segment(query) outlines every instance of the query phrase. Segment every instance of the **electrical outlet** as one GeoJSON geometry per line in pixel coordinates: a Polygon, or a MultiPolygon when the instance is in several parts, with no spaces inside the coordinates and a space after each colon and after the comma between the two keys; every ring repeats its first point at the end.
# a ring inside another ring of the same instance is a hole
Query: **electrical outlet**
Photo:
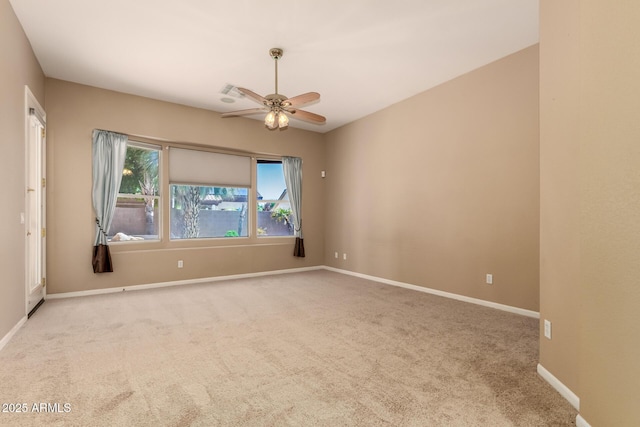
{"type": "Polygon", "coordinates": [[[343,253],[343,260],[347,260],[347,254],[345,253],[343,253]]]}
{"type": "Polygon", "coordinates": [[[551,329],[551,323],[550,321],[545,319],[544,322],[544,335],[547,339],[551,340],[551,334],[552,336],[551,329]]]}
{"type": "Polygon", "coordinates": [[[336,251],[334,254],[335,259],[338,259],[339,255],[338,251],[337,253],[336,251]]]}
{"type": "Polygon", "coordinates": [[[486,274],[486,284],[492,284],[493,282],[493,275],[491,274],[486,274]]]}
{"type": "Polygon", "coordinates": [[[178,260],[178,268],[183,268],[183,260],[178,260]]]}

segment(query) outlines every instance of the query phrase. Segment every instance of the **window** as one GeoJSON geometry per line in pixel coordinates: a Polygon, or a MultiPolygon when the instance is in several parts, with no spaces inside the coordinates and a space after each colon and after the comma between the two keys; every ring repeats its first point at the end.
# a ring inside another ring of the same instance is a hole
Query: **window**
{"type": "Polygon", "coordinates": [[[254,236],[258,238],[294,236],[294,230],[292,212],[283,172],[282,161],[273,159],[259,159],[253,164],[250,155],[220,153],[194,147],[157,144],[129,140],[120,188],[118,194],[114,216],[108,237],[111,242],[159,241],[165,233],[172,241],[186,241],[196,239],[230,239],[254,236]],[[252,187],[252,166],[256,165],[256,187],[252,187]],[[249,200],[256,196],[256,205],[253,209],[249,200]],[[166,171],[161,170],[163,164],[168,166],[166,171]]]}
{"type": "Polygon", "coordinates": [[[197,238],[248,237],[247,222],[247,199],[248,189],[236,187],[220,187],[189,185],[180,185],[172,184],[170,188],[171,198],[171,239],[192,239],[197,238]]]}
{"type": "Polygon", "coordinates": [[[160,192],[159,170],[161,147],[132,141],[128,142],[124,169],[113,220],[109,230],[109,238],[112,242],[119,241],[130,241],[159,240],[160,192]]]}
{"type": "Polygon", "coordinates": [[[287,192],[281,161],[259,159],[257,162],[257,231],[258,237],[279,236],[293,236],[294,232],[291,217],[291,209],[287,192]]]}
{"type": "Polygon", "coordinates": [[[248,223],[247,206],[249,190],[251,182],[251,158],[247,156],[234,155],[179,148],[171,148],[169,152],[170,210],[170,239],[225,238],[248,237],[248,223]]]}

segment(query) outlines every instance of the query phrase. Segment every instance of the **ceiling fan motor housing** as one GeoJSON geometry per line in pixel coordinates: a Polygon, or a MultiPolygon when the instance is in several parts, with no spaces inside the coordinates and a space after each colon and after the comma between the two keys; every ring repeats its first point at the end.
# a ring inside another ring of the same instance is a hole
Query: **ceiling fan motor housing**
{"type": "Polygon", "coordinates": [[[287,105],[283,103],[289,98],[281,94],[270,94],[265,96],[266,101],[265,104],[267,107],[281,109],[279,108],[283,107],[287,105]]]}

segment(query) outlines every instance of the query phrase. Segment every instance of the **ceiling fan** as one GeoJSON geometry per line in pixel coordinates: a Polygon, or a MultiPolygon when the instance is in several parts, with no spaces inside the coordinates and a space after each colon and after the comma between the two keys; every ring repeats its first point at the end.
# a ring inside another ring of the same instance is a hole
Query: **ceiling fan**
{"type": "Polygon", "coordinates": [[[322,124],[326,122],[326,118],[320,115],[299,109],[298,108],[320,99],[320,94],[316,92],[309,92],[290,98],[278,93],[278,61],[283,55],[283,50],[279,48],[272,48],[269,52],[270,56],[275,60],[275,93],[264,96],[264,97],[248,89],[242,88],[237,88],[238,91],[245,95],[250,99],[262,105],[263,107],[236,111],[221,114],[222,118],[255,114],[262,112],[267,112],[265,119],[265,126],[271,130],[278,129],[284,129],[288,126],[289,120],[288,115],[294,118],[318,124],[322,124]]]}

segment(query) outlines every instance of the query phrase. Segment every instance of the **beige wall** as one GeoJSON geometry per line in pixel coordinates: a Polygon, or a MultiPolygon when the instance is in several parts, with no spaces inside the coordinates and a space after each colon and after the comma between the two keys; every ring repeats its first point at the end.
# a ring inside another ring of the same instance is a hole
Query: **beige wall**
{"type": "Polygon", "coordinates": [[[582,254],[580,324],[580,378],[581,414],[594,426],[614,425],[623,426],[640,426],[640,271],[640,29],[640,3],[630,1],[611,4],[589,0],[580,2],[581,123],[580,132],[581,233],[580,238],[582,254]]]}
{"type": "Polygon", "coordinates": [[[44,105],[44,76],[27,39],[8,1],[0,0],[0,141],[2,148],[0,159],[0,182],[2,182],[2,201],[0,205],[0,231],[2,250],[0,258],[0,270],[2,274],[0,281],[0,340],[18,323],[25,314],[25,230],[20,221],[20,213],[25,211],[25,151],[24,147],[25,135],[25,85],[29,86],[41,105],[44,105]]]}
{"type": "Polygon", "coordinates": [[[539,307],[539,146],[538,103],[538,49],[536,45],[493,63],[327,134],[327,186],[325,263],[330,266],[537,311],[539,307]],[[486,273],[494,274],[494,285],[485,284],[486,273]],[[340,253],[339,259],[333,258],[336,251],[340,253]]]}
{"type": "Polygon", "coordinates": [[[640,426],[640,412],[637,404],[640,391],[640,250],[640,127],[638,118],[640,110],[640,28],[640,5],[636,2],[617,2],[615,7],[605,2],[544,0],[541,4],[541,125],[542,174],[541,185],[543,236],[541,259],[549,259],[569,249],[580,256],[565,257],[567,262],[542,263],[542,315],[557,316],[554,327],[564,333],[541,346],[541,358],[558,378],[572,385],[577,384],[575,392],[579,395],[581,416],[593,426],[640,426]],[[570,242],[555,241],[547,234],[565,228],[562,233],[570,242]],[[560,206],[552,207],[557,198],[558,187],[569,196],[560,206]],[[555,225],[544,218],[556,214],[555,225]],[[569,213],[556,212],[564,207],[569,213]]]}
{"type": "Polygon", "coordinates": [[[540,261],[540,304],[541,324],[545,318],[552,322],[552,340],[545,339],[541,330],[540,349],[540,363],[575,393],[579,393],[577,360],[578,354],[579,312],[578,296],[580,281],[580,189],[578,160],[579,152],[579,111],[576,107],[580,96],[580,83],[578,78],[580,71],[577,47],[579,40],[579,14],[575,13],[578,9],[579,0],[541,2],[540,61],[540,167],[541,172],[540,261]]]}
{"type": "Polygon", "coordinates": [[[58,293],[115,287],[321,265],[324,257],[323,238],[324,184],[320,176],[325,160],[323,138],[321,134],[293,129],[270,132],[258,121],[241,118],[221,119],[217,113],[51,79],[46,79],[46,91],[48,122],[48,263],[48,293],[58,293]],[[114,273],[94,274],[91,265],[91,253],[94,240],[94,216],[91,204],[91,132],[96,128],[181,142],[268,154],[299,156],[303,158],[304,188],[303,212],[306,258],[293,258],[293,238],[239,239],[232,241],[199,241],[189,248],[184,248],[184,242],[172,242],[112,245],[112,252],[115,268],[114,273]],[[184,260],[184,269],[177,269],[177,260],[184,260]]]}

